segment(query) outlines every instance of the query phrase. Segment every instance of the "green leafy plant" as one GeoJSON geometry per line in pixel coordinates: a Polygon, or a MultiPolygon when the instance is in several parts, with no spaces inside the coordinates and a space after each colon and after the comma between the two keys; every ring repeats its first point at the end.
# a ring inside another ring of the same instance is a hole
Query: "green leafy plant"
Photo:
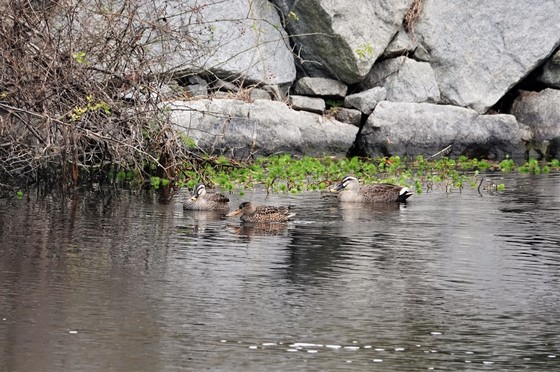
{"type": "Polygon", "coordinates": [[[367,57],[372,57],[373,55],[373,47],[372,45],[368,43],[369,44],[363,44],[359,46],[356,50],[356,54],[357,54],[359,59],[361,60],[366,58],[367,57]]]}

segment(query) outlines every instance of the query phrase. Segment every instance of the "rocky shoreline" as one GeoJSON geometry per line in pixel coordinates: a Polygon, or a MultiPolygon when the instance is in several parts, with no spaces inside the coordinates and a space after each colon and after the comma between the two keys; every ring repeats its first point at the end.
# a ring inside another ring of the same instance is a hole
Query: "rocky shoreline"
{"type": "Polygon", "coordinates": [[[281,152],[308,155],[344,155],[348,153],[371,156],[430,156],[446,148],[450,156],[466,155],[498,160],[509,157],[522,161],[528,158],[560,157],[560,11],[557,1],[544,1],[536,5],[497,1],[490,3],[477,1],[466,4],[452,4],[442,0],[354,1],[351,5],[318,0],[302,2],[283,0],[232,0],[208,5],[201,11],[202,23],[221,24],[210,33],[220,51],[207,64],[198,66],[200,74],[189,73],[177,89],[188,93],[190,100],[170,99],[167,104],[174,128],[191,139],[198,148],[206,152],[240,158],[269,155],[281,152]],[[229,16],[233,6],[241,22],[219,22],[229,16]],[[411,9],[418,12],[411,18],[411,9]]]}

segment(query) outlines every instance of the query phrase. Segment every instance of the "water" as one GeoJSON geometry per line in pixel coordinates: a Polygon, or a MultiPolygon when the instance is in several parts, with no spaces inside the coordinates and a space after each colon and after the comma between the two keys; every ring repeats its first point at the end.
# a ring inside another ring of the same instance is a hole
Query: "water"
{"type": "Polygon", "coordinates": [[[408,205],[395,208],[340,207],[335,200],[317,193],[269,196],[262,193],[232,196],[234,206],[244,199],[273,205],[292,204],[297,218],[286,225],[242,226],[237,219],[224,220],[213,214],[183,212],[179,195],[171,204],[160,204],[153,198],[123,194],[113,197],[88,194],[72,200],[0,200],[0,371],[164,371],[197,370],[238,371],[350,370],[413,371],[434,369],[459,370],[560,370],[560,174],[544,176],[494,176],[494,182],[507,184],[503,194],[465,188],[462,193],[439,190],[412,196],[408,205]]]}

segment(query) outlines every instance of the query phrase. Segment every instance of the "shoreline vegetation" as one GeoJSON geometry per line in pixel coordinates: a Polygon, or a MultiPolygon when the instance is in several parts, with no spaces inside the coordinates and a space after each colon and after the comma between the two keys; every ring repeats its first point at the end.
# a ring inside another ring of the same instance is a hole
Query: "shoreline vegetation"
{"type": "Polygon", "coordinates": [[[465,188],[473,188],[479,191],[498,192],[505,190],[505,184],[485,180],[485,175],[516,172],[522,174],[546,174],[560,172],[560,161],[556,159],[548,162],[531,159],[520,166],[509,158],[498,162],[461,157],[454,159],[443,157],[439,159],[426,159],[421,156],[411,159],[402,159],[398,156],[377,158],[354,157],[338,159],[334,157],[295,157],[286,154],[259,158],[249,161],[241,161],[225,157],[197,156],[196,161],[189,161],[172,173],[176,175],[173,179],[149,174],[132,169],[111,171],[99,178],[92,177],[93,173],[87,171],[81,176],[82,182],[71,188],[42,183],[35,184],[24,187],[11,186],[0,183],[2,198],[20,198],[34,190],[44,195],[57,191],[67,195],[79,190],[97,191],[126,190],[137,192],[144,190],[159,193],[161,201],[169,201],[178,190],[186,188],[190,191],[199,183],[231,193],[239,192],[242,196],[245,191],[259,188],[269,193],[326,192],[344,176],[350,174],[356,176],[364,183],[386,182],[408,187],[417,194],[434,190],[442,190],[446,192],[460,192],[465,188]]]}
{"type": "MultiPolygon", "coordinates": [[[[191,189],[199,182],[228,191],[245,189],[261,185],[269,192],[323,191],[349,173],[366,182],[389,182],[406,185],[420,193],[441,184],[447,190],[460,190],[468,185],[481,188],[480,175],[492,171],[509,172],[546,173],[560,170],[558,159],[547,162],[531,160],[519,166],[510,159],[495,163],[484,160],[459,158],[369,158],[295,157],[288,155],[278,155],[243,161],[210,155],[197,147],[193,139],[177,133],[173,128],[167,101],[189,100],[196,96],[191,90],[200,79],[214,87],[213,94],[221,93],[219,86],[229,82],[215,72],[221,69],[201,68],[195,71],[192,66],[225,45],[206,47],[196,37],[176,32],[166,20],[128,0],[110,6],[98,0],[87,3],[64,0],[57,2],[39,2],[21,1],[5,2],[0,5],[0,151],[0,198],[22,197],[31,190],[69,193],[82,189],[124,188],[134,190],[152,189],[158,191],[163,199],[171,199],[176,190],[186,187],[191,189]],[[179,44],[191,58],[175,65],[172,61],[179,44]]],[[[246,80],[238,73],[226,77],[232,80],[238,99],[250,100],[250,88],[262,83],[246,80]]],[[[192,9],[192,14],[199,14],[202,9],[192,9]]],[[[497,191],[505,186],[496,184],[497,191]]]]}

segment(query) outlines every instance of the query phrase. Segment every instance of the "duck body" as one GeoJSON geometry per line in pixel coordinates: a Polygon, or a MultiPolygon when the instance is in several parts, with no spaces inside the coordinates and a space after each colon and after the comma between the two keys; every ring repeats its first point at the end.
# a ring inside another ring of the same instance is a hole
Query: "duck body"
{"type": "Polygon", "coordinates": [[[369,203],[390,203],[394,202],[399,203],[405,203],[407,198],[412,195],[408,188],[388,183],[371,184],[361,186],[356,178],[352,176],[345,176],[336,188],[330,191],[339,191],[338,199],[342,202],[369,203]]]}
{"type": "Polygon", "coordinates": [[[199,184],[195,189],[192,197],[184,202],[183,206],[184,210],[203,211],[222,211],[226,212],[229,211],[230,205],[230,200],[224,195],[219,193],[211,192],[207,192],[206,188],[203,184],[199,184]]]}
{"type": "Polygon", "coordinates": [[[291,213],[289,207],[281,206],[278,207],[274,206],[256,206],[249,202],[244,202],[240,204],[238,209],[226,215],[226,216],[231,217],[241,215],[240,219],[244,222],[250,222],[254,223],[265,222],[285,222],[295,215],[295,213],[291,213]]]}

